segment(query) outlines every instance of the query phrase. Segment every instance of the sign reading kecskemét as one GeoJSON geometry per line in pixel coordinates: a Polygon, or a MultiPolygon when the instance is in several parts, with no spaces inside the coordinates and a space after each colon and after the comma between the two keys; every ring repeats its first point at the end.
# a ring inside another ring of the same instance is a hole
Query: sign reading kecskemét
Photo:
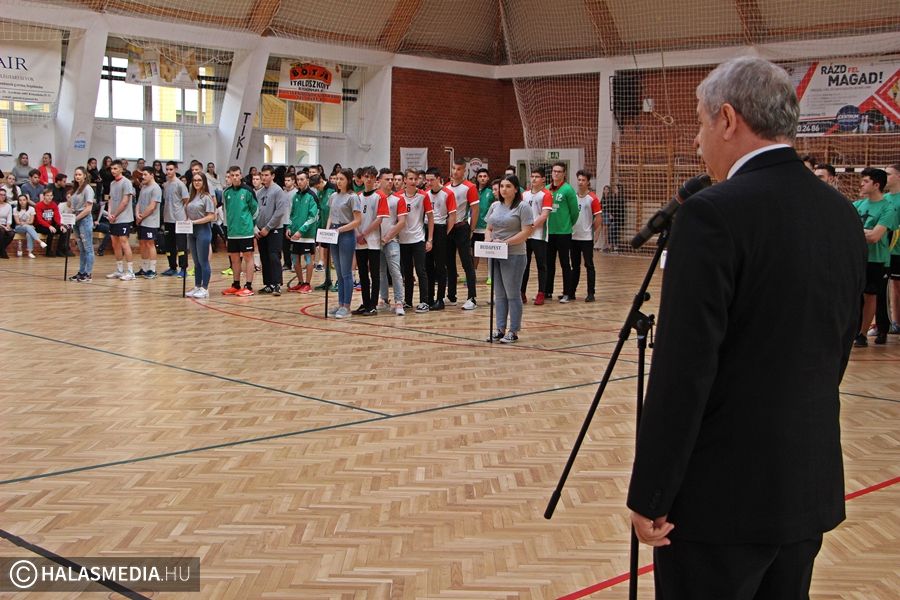
{"type": "Polygon", "coordinates": [[[784,64],[794,83],[800,103],[800,118],[798,136],[817,136],[839,134],[863,134],[892,133],[900,131],[900,56],[886,57],[863,57],[850,59],[784,64]]]}
{"type": "Polygon", "coordinates": [[[308,103],[342,104],[343,84],[340,66],[333,63],[283,60],[281,64],[277,98],[308,103]]]}
{"type": "Polygon", "coordinates": [[[57,99],[60,83],[61,55],[61,40],[29,41],[15,41],[5,40],[0,42],[0,101],[10,101],[28,103],[54,103],[57,99]]]}

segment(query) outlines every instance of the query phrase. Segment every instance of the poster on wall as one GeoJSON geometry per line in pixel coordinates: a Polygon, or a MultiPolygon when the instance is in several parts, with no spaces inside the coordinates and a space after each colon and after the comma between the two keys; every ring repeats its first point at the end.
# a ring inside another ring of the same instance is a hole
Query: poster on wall
{"type": "Polygon", "coordinates": [[[33,41],[13,41],[5,40],[0,43],[0,100],[28,103],[53,103],[57,100],[61,76],[61,40],[33,41]]]}
{"type": "Polygon", "coordinates": [[[416,148],[400,147],[400,161],[401,171],[406,171],[407,169],[424,170],[428,168],[428,160],[427,158],[428,148],[416,148]]]}
{"type": "Polygon", "coordinates": [[[800,122],[798,128],[798,136],[818,136],[840,134],[868,134],[900,132],[900,56],[859,58],[799,63],[784,65],[794,83],[800,103],[800,122]]]}
{"type": "Polygon", "coordinates": [[[479,158],[472,158],[467,161],[466,169],[466,173],[465,177],[473,182],[475,180],[477,171],[482,168],[488,169],[488,162],[479,158]]]}
{"type": "Polygon", "coordinates": [[[134,84],[148,86],[161,86],[196,89],[199,81],[199,66],[197,62],[196,53],[192,50],[182,51],[178,48],[162,51],[158,49],[142,48],[132,45],[128,45],[128,64],[126,74],[126,82],[134,84]]]}
{"type": "Polygon", "coordinates": [[[324,62],[297,61],[281,59],[279,83],[276,95],[280,99],[311,103],[341,104],[343,95],[343,84],[340,65],[324,62]]]}

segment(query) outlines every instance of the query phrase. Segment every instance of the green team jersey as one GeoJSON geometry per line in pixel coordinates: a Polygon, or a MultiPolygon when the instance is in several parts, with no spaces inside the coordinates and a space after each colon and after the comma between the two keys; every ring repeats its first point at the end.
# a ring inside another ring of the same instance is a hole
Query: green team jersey
{"type": "MultiPolygon", "coordinates": [[[[892,256],[900,256],[900,227],[895,227],[893,233],[889,242],[890,252],[892,256]]],[[[892,203],[894,207],[898,221],[900,221],[900,192],[885,194],[884,199],[892,203]]]]}
{"type": "Polygon", "coordinates": [[[319,213],[318,228],[322,229],[326,228],[330,212],[329,199],[335,190],[330,187],[325,187],[321,192],[311,189],[315,194],[318,203],[319,213]]]}
{"type": "Polygon", "coordinates": [[[553,196],[553,205],[548,220],[548,234],[571,234],[579,215],[579,207],[576,193],[569,183],[565,182],[558,188],[547,188],[553,196]]]}
{"type": "Polygon", "coordinates": [[[487,186],[479,192],[479,216],[476,224],[475,231],[482,232],[486,231],[487,224],[486,221],[486,216],[489,208],[494,201],[492,186],[487,186]]]}
{"type": "Polygon", "coordinates": [[[289,230],[292,235],[299,232],[302,238],[311,239],[315,239],[316,233],[318,226],[319,211],[316,196],[308,189],[303,191],[299,191],[293,196],[291,209],[289,230]]]}
{"type": "Polygon", "coordinates": [[[254,193],[248,188],[244,186],[237,187],[231,186],[223,191],[223,201],[226,220],[228,238],[232,239],[245,238],[253,238],[255,220],[258,213],[258,202],[254,193]]]}
{"type": "Polygon", "coordinates": [[[890,253],[889,244],[890,232],[897,228],[897,212],[893,203],[886,199],[872,203],[869,199],[865,198],[853,202],[859,214],[864,228],[870,230],[879,225],[883,226],[889,231],[879,241],[873,244],[868,244],[868,262],[889,265],[890,261],[890,253]]]}

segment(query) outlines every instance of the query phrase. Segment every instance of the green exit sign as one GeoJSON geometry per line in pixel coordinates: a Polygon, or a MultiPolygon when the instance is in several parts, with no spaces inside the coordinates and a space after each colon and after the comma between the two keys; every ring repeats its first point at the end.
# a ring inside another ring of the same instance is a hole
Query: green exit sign
{"type": "Polygon", "coordinates": [[[551,160],[560,158],[560,153],[557,151],[549,151],[548,154],[548,159],[552,159],[551,160]]]}

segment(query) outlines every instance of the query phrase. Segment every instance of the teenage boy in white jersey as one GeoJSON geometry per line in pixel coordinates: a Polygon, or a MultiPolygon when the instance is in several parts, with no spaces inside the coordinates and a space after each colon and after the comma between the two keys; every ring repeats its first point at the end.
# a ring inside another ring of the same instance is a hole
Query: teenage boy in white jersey
{"type": "Polygon", "coordinates": [[[358,268],[362,303],[353,313],[359,315],[372,316],[377,314],[378,294],[380,286],[381,240],[381,221],[389,214],[387,196],[382,190],[374,188],[378,172],[373,165],[363,169],[362,178],[364,189],[358,193],[361,202],[362,218],[356,232],[357,240],[355,253],[358,268]]]}
{"type": "Polygon", "coordinates": [[[579,209],[579,216],[573,228],[571,256],[572,266],[572,293],[576,292],[580,279],[581,262],[583,258],[587,274],[587,294],[584,302],[594,302],[596,274],[593,259],[593,240],[602,223],[601,216],[602,209],[600,201],[596,194],[590,190],[591,173],[585,170],[578,170],[577,175],[577,186],[576,193],[579,209]]]}
{"type": "Polygon", "coordinates": [[[432,250],[432,240],[434,236],[434,217],[430,216],[428,220],[428,241],[426,241],[425,226],[425,215],[434,215],[430,199],[416,187],[417,175],[416,170],[408,169],[404,177],[405,188],[401,196],[407,207],[406,227],[399,232],[401,264],[405,293],[405,305],[411,306],[413,291],[413,267],[414,265],[419,291],[419,302],[415,308],[415,313],[425,313],[430,310],[428,277],[425,266],[425,255],[432,250]]]}
{"type": "Polygon", "coordinates": [[[461,308],[473,311],[476,307],[476,276],[471,254],[471,237],[479,216],[479,197],[475,185],[465,179],[466,162],[461,159],[454,159],[450,181],[447,187],[455,194],[457,206],[456,226],[448,234],[448,255],[447,259],[448,275],[448,299],[451,306],[457,303],[457,281],[456,256],[458,253],[466,278],[468,299],[461,308]]]}
{"type": "Polygon", "coordinates": [[[430,220],[433,224],[432,250],[426,254],[426,268],[429,284],[429,298],[430,310],[444,310],[445,306],[444,300],[447,282],[447,254],[448,236],[455,226],[456,220],[456,205],[455,194],[443,185],[443,179],[438,168],[433,167],[426,170],[426,195],[432,206],[433,216],[430,220]],[[435,297],[435,286],[438,290],[435,297]]]}
{"type": "Polygon", "coordinates": [[[128,281],[135,279],[133,268],[132,255],[129,239],[129,235],[134,222],[134,218],[132,201],[135,191],[130,179],[123,175],[123,166],[121,161],[117,160],[112,163],[110,170],[113,176],[113,180],[110,184],[109,214],[108,219],[110,223],[110,234],[113,248],[116,259],[116,271],[107,275],[108,279],[117,279],[128,281]],[[127,271],[123,268],[127,264],[127,271]]]}
{"type": "Polygon", "coordinates": [[[177,175],[177,163],[173,161],[168,161],[165,166],[166,180],[163,186],[163,220],[165,235],[165,246],[169,269],[161,274],[167,276],[185,276],[187,267],[187,234],[175,234],[175,222],[187,220],[184,208],[189,199],[189,193],[187,188],[177,175]]]}
{"type": "Polygon", "coordinates": [[[534,305],[543,305],[545,301],[545,295],[547,276],[547,246],[548,234],[546,223],[552,210],[553,202],[552,196],[545,186],[545,175],[542,168],[534,168],[531,173],[531,184],[529,189],[523,193],[523,201],[531,207],[534,223],[533,233],[526,242],[526,266],[522,282],[521,290],[523,303],[527,303],[527,288],[533,255],[537,266],[537,284],[538,290],[534,300],[534,305]]]}
{"type": "Polygon", "coordinates": [[[403,304],[405,293],[400,265],[400,250],[398,237],[400,232],[406,228],[406,222],[407,206],[401,195],[392,194],[387,197],[388,214],[381,221],[380,294],[382,301],[378,308],[390,309],[389,297],[388,278],[389,273],[394,289],[394,311],[397,316],[403,316],[405,312],[403,304]]]}
{"type": "Polygon", "coordinates": [[[138,198],[137,211],[135,218],[138,231],[138,236],[141,259],[141,269],[135,276],[142,276],[147,279],[157,278],[156,266],[157,260],[156,239],[160,224],[160,206],[162,198],[162,190],[155,180],[152,170],[146,169],[141,172],[141,191],[138,198]]]}

